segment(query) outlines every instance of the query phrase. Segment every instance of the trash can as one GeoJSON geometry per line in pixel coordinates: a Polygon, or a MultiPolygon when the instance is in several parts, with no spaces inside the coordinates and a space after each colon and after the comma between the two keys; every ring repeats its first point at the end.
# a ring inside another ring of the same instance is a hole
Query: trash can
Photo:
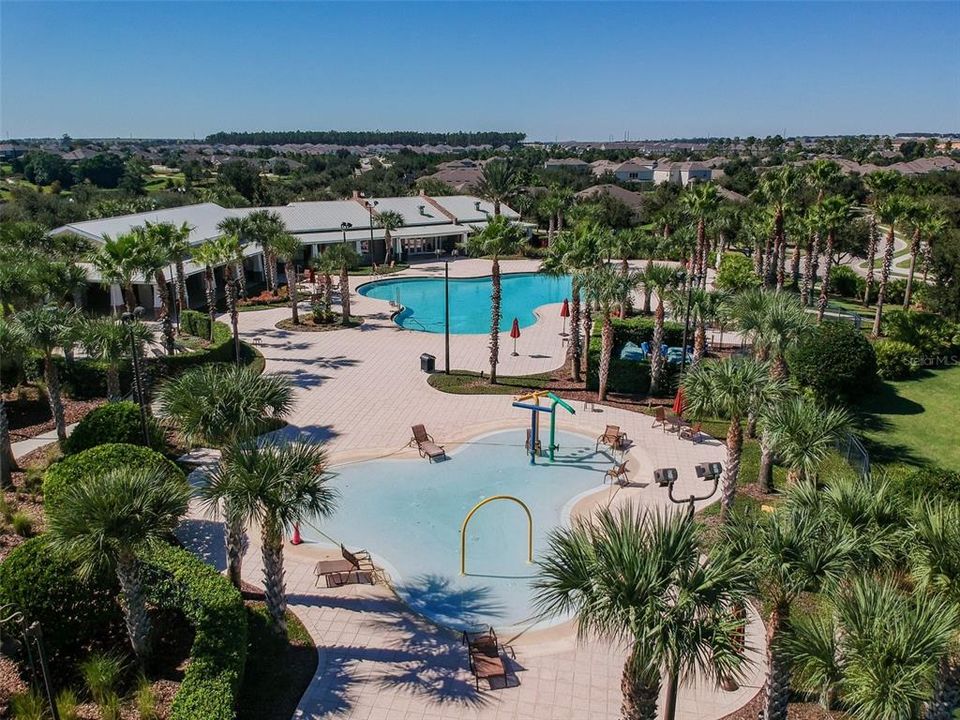
{"type": "Polygon", "coordinates": [[[435,356],[424,352],[420,357],[421,372],[432,373],[435,371],[435,356]]]}

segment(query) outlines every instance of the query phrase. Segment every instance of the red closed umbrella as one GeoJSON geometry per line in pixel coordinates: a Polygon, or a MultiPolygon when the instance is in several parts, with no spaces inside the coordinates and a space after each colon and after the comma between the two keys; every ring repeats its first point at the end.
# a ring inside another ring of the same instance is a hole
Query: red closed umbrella
{"type": "Polygon", "coordinates": [[[569,301],[565,298],[563,302],[561,310],[560,315],[563,320],[563,328],[560,336],[566,336],[565,327],[566,318],[570,317],[569,301]]]}
{"type": "Polygon", "coordinates": [[[683,391],[682,387],[678,388],[672,408],[673,412],[678,416],[682,416],[685,404],[683,391]]]}
{"type": "Polygon", "coordinates": [[[516,350],[516,340],[521,336],[518,320],[517,318],[514,318],[510,332],[510,336],[514,341],[514,348],[511,354],[513,356],[517,356],[518,354],[516,350]]]}

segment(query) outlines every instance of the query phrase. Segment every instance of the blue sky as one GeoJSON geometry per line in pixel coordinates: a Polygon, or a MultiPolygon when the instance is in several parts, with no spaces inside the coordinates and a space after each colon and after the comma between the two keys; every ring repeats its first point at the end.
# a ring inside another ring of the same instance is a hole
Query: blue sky
{"type": "Polygon", "coordinates": [[[3,137],[60,136],[201,137],[216,130],[319,129],[521,130],[532,139],[610,139],[690,136],[960,131],[960,3],[480,3],[392,3],[0,2],[0,131],[3,137]]]}

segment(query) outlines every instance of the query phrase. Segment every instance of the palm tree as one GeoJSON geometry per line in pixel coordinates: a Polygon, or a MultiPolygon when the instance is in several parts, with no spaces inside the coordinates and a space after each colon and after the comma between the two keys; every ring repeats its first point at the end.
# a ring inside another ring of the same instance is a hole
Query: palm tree
{"type": "Polygon", "coordinates": [[[46,392],[55,424],[59,444],[62,446],[66,438],[66,424],[58,369],[53,356],[54,351],[63,345],[65,340],[75,332],[78,316],[77,311],[48,304],[22,311],[17,314],[16,318],[23,330],[28,343],[43,355],[44,378],[46,392]]]}
{"type": "MultiPolygon", "coordinates": [[[[842,179],[842,172],[838,164],[832,160],[816,159],[806,169],[806,182],[817,192],[815,204],[809,215],[816,218],[826,195],[838,185],[842,179]]],[[[821,240],[820,228],[815,222],[811,224],[811,240],[808,246],[806,266],[808,270],[805,297],[809,298],[815,278],[821,250],[820,240],[821,240]]],[[[804,305],[809,305],[809,299],[804,299],[804,305]]],[[[828,264],[830,254],[828,253],[828,264]]]]}
{"type": "Polygon", "coordinates": [[[103,569],[113,570],[118,578],[122,599],[121,604],[132,649],[142,664],[148,656],[150,625],[139,569],[140,559],[145,551],[166,541],[188,509],[189,487],[182,477],[173,477],[166,469],[125,467],[102,474],[96,474],[67,489],[62,500],[50,512],[48,534],[54,547],[79,564],[80,575],[88,577],[103,569]]]}
{"type": "Polygon", "coordinates": [[[905,224],[912,230],[912,237],[909,247],[910,261],[904,297],[903,308],[908,309],[912,300],[914,278],[917,260],[922,248],[923,233],[934,214],[934,209],[928,202],[912,201],[907,204],[904,215],[905,224]]]}
{"type": "Polygon", "coordinates": [[[710,183],[697,183],[687,188],[681,197],[682,204],[689,216],[696,221],[696,245],[691,264],[691,273],[700,277],[705,287],[708,250],[708,244],[706,234],[707,219],[712,217],[719,205],[719,199],[716,186],[710,183]]]}
{"type": "Polygon", "coordinates": [[[118,322],[111,318],[87,318],[80,327],[81,342],[89,356],[103,362],[106,366],[106,379],[108,400],[115,401],[121,399],[120,369],[123,362],[131,357],[131,335],[139,347],[153,341],[153,334],[149,327],[138,320],[127,324],[118,322]]]}
{"type": "MultiPolygon", "coordinates": [[[[609,245],[613,255],[620,259],[620,274],[626,278],[631,274],[629,260],[642,252],[647,248],[645,234],[641,231],[627,229],[613,232],[609,240],[609,245]]],[[[625,318],[630,311],[632,305],[629,293],[620,301],[619,312],[620,317],[625,318]]],[[[642,274],[637,276],[642,282],[642,274]]]]}
{"type": "MultiPolygon", "coordinates": [[[[501,316],[501,280],[499,260],[500,256],[517,254],[524,240],[521,229],[506,218],[498,214],[482,229],[474,228],[474,232],[469,236],[465,244],[466,249],[469,254],[476,257],[491,257],[492,262],[491,279],[492,286],[491,295],[490,365],[490,384],[495,384],[497,379],[497,365],[499,361],[499,339],[501,316]]],[[[485,166],[484,172],[492,165],[501,161],[493,161],[485,166]]]]}
{"type": "Polygon", "coordinates": [[[337,243],[329,246],[324,254],[324,261],[339,269],[341,306],[342,314],[340,323],[344,326],[350,326],[350,295],[349,270],[357,265],[359,258],[352,244],[344,243],[337,243]]]}
{"type": "Polygon", "coordinates": [[[297,237],[289,233],[280,233],[271,240],[272,248],[279,260],[284,263],[284,270],[286,277],[291,310],[291,319],[294,324],[299,324],[297,276],[294,261],[295,257],[300,253],[302,243],[297,237]]]}
{"type": "Polygon", "coordinates": [[[141,239],[137,233],[129,232],[118,235],[115,239],[105,234],[103,238],[104,243],[93,255],[91,259],[92,264],[100,274],[102,280],[105,285],[116,284],[120,286],[123,292],[127,312],[133,312],[136,305],[136,301],[133,290],[133,280],[139,271],[140,247],[141,239]]]}
{"type": "MultiPolygon", "coordinates": [[[[0,364],[16,359],[21,357],[28,347],[28,338],[22,327],[18,322],[6,319],[0,314],[0,364]]],[[[2,388],[0,388],[0,489],[8,488],[12,481],[11,475],[13,470],[18,468],[12,449],[9,423],[2,388]]]]}
{"type": "Polygon", "coordinates": [[[271,241],[280,232],[286,231],[283,221],[277,212],[266,210],[257,210],[250,213],[247,217],[247,230],[249,241],[258,243],[262,249],[265,279],[268,288],[275,296],[278,292],[276,277],[276,258],[271,246],[271,241]]]}
{"type": "MultiPolygon", "coordinates": [[[[273,428],[277,422],[291,411],[294,402],[292,385],[285,377],[267,373],[261,375],[249,368],[230,365],[205,365],[190,370],[164,384],[159,390],[157,404],[159,416],[174,424],[187,443],[223,449],[238,441],[252,438],[273,428]]],[[[225,508],[228,575],[236,587],[240,587],[243,538],[243,525],[237,521],[230,509],[225,508]]]]}
{"type": "Polygon", "coordinates": [[[330,476],[326,471],[326,453],[322,445],[284,442],[244,443],[231,446],[224,451],[224,458],[215,471],[206,477],[198,495],[210,507],[227,506],[244,525],[254,520],[260,527],[264,574],[265,600],[273,629],[281,636],[286,636],[286,601],[283,556],[284,538],[294,525],[306,519],[327,516],[334,511],[336,492],[327,485],[330,476]]]}
{"type": "MultiPolygon", "coordinates": [[[[404,226],[405,222],[402,214],[396,211],[384,211],[378,213],[374,218],[377,225],[384,230],[384,249],[382,255],[384,264],[388,264],[393,251],[391,233],[396,230],[404,226]]],[[[372,255],[373,248],[370,249],[372,255]]]]}
{"type": "Polygon", "coordinates": [[[160,300],[160,311],[159,316],[167,354],[173,354],[174,336],[170,298],[165,272],[170,257],[169,248],[165,242],[175,228],[172,224],[165,223],[134,228],[133,232],[139,237],[139,243],[136,263],[138,271],[147,279],[153,278],[156,293],[160,300]]]}
{"type": "Polygon", "coordinates": [[[776,283],[777,289],[782,289],[785,278],[785,268],[786,240],[784,231],[785,213],[799,185],[800,176],[796,168],[788,164],[779,169],[768,172],[761,177],[758,193],[760,199],[770,206],[773,216],[773,234],[772,259],[767,265],[765,283],[768,288],[776,283]]]}
{"type": "Polygon", "coordinates": [[[743,434],[742,422],[750,412],[776,401],[781,393],[781,386],[770,378],[769,363],[741,359],[729,359],[716,362],[696,364],[683,378],[684,398],[690,413],[697,417],[716,416],[729,419],[726,441],[727,451],[722,482],[721,515],[726,519],[731,511],[734,501],[742,456],[743,434]]]}
{"type": "Polygon", "coordinates": [[[501,216],[501,204],[507,202],[518,192],[519,184],[516,168],[512,161],[503,159],[492,159],[483,166],[480,179],[476,185],[476,191],[482,197],[492,202],[494,206],[494,216],[501,216]]]}
{"type": "Polygon", "coordinates": [[[667,292],[676,284],[678,279],[676,271],[672,267],[657,263],[649,266],[644,272],[643,277],[645,285],[655,291],[657,298],[657,304],[654,315],[654,330],[652,339],[651,372],[650,394],[655,395],[661,392],[666,368],[666,359],[661,352],[663,341],[665,314],[664,304],[667,292]]]}
{"type": "Polygon", "coordinates": [[[336,264],[336,253],[332,257],[327,251],[311,259],[311,265],[315,272],[319,273],[322,278],[321,302],[325,319],[330,315],[332,307],[332,273],[339,272],[339,268],[336,264]]]}
{"type": "Polygon", "coordinates": [[[894,171],[886,170],[868,174],[863,180],[871,193],[869,214],[869,231],[867,256],[867,266],[863,304],[865,306],[869,305],[874,276],[874,262],[878,243],[877,220],[877,205],[882,199],[896,191],[900,183],[901,176],[894,171]]]}
{"type": "Polygon", "coordinates": [[[662,675],[667,681],[665,718],[674,718],[679,677],[698,672],[715,678],[736,676],[744,662],[736,634],[743,629],[732,608],[741,601],[748,580],[740,565],[728,554],[713,552],[704,559],[697,525],[687,513],[655,514],[626,505],[617,511],[604,507],[591,518],[579,518],[572,527],[552,530],[546,555],[538,564],[538,575],[533,583],[538,611],[546,616],[575,614],[580,637],[593,634],[629,645],[623,672],[621,717],[625,720],[656,720],[662,675]]]}
{"type": "Polygon", "coordinates": [[[763,607],[767,608],[766,630],[767,676],[763,691],[763,703],[760,717],[764,720],[786,720],[790,686],[791,668],[783,646],[783,639],[793,604],[803,593],[820,591],[837,585],[843,578],[849,567],[853,545],[836,526],[800,504],[784,502],[771,513],[736,514],[724,527],[721,543],[727,545],[730,551],[741,558],[752,576],[757,593],[762,596],[763,607]]]}
{"type": "Polygon", "coordinates": [[[233,238],[231,245],[236,254],[232,263],[235,278],[239,284],[239,294],[243,297],[247,297],[243,250],[252,240],[252,231],[250,221],[248,217],[228,217],[221,221],[217,227],[224,237],[233,238]]]}
{"type": "Polygon", "coordinates": [[[904,217],[907,206],[905,198],[899,195],[890,195],[877,202],[875,209],[878,219],[888,227],[877,297],[875,317],[871,334],[877,338],[880,334],[885,296],[893,262],[896,226],[904,217]]]}
{"type": "Polygon", "coordinates": [[[623,298],[630,295],[639,283],[639,274],[632,273],[625,276],[609,265],[602,265],[588,271],[584,276],[583,283],[586,297],[599,306],[602,319],[602,340],[599,373],[598,400],[602,402],[606,400],[610,365],[614,341],[611,315],[614,305],[623,302],[623,298]]]}
{"type": "Polygon", "coordinates": [[[557,218],[564,208],[563,201],[559,194],[552,192],[548,192],[541,200],[539,204],[540,213],[548,216],[548,229],[547,242],[548,246],[553,243],[557,224],[557,218]]]}
{"type": "MultiPolygon", "coordinates": [[[[788,480],[793,483],[809,479],[815,481],[818,470],[838,441],[848,436],[852,427],[852,416],[843,408],[824,409],[814,400],[806,396],[797,396],[766,408],[761,414],[761,420],[772,451],[781,458],[788,469],[788,480]]],[[[773,488],[765,488],[766,493],[773,488]]]]}
{"type": "Polygon", "coordinates": [[[229,248],[217,238],[205,242],[193,250],[193,262],[204,267],[204,277],[206,301],[210,326],[210,335],[209,340],[213,341],[213,331],[216,318],[216,300],[217,294],[216,279],[214,268],[227,260],[230,255],[229,248]]]}
{"type": "Polygon", "coordinates": [[[827,305],[830,286],[830,272],[832,263],[837,231],[850,220],[852,206],[850,202],[840,196],[829,196],[822,201],[817,212],[816,221],[819,226],[827,231],[827,240],[824,254],[825,264],[821,282],[817,316],[818,323],[822,321],[827,305]]]}

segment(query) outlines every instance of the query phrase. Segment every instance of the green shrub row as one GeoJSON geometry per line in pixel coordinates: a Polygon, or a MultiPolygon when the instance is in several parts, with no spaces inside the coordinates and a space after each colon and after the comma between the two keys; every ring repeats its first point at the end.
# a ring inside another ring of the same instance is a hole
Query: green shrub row
{"type": "MultiPolygon", "coordinates": [[[[644,316],[637,316],[624,319],[614,319],[612,323],[614,334],[614,355],[618,356],[620,351],[627,342],[631,342],[639,346],[644,342],[652,342],[655,325],[655,321],[652,317],[644,316]]],[[[683,326],[678,323],[668,321],[664,323],[663,342],[669,346],[680,346],[683,338],[683,326]]],[[[599,337],[600,324],[596,322],[593,333],[599,337]]],[[[689,337],[688,344],[692,341],[692,337],[689,337]]]]}
{"type": "MultiPolygon", "coordinates": [[[[608,391],[627,394],[645,394],[649,392],[651,377],[651,363],[647,360],[639,361],[619,359],[619,348],[615,340],[608,376],[608,391]]],[[[599,386],[599,372],[602,349],[602,341],[599,334],[594,334],[589,345],[587,360],[586,386],[588,390],[597,390],[599,386]]],[[[663,394],[669,394],[675,391],[678,373],[678,367],[666,364],[667,377],[663,387],[663,394]]],[[[681,343],[678,338],[675,344],[681,343]]]]}
{"type": "Polygon", "coordinates": [[[874,349],[862,332],[846,322],[827,321],[819,325],[787,353],[787,361],[792,375],[797,382],[812,389],[821,399],[830,402],[853,400],[874,388],[877,380],[877,359],[874,349]]]}
{"type": "Polygon", "coordinates": [[[155,419],[147,415],[147,428],[149,443],[145,442],[142,431],[139,405],[130,401],[108,403],[88,413],[77,425],[64,446],[64,453],[69,456],[99,445],[114,443],[124,443],[134,445],[144,445],[159,450],[164,447],[164,435],[155,419]]]}
{"type": "Polygon", "coordinates": [[[209,346],[203,349],[191,352],[180,353],[170,356],[148,358],[148,364],[151,368],[155,368],[155,374],[164,377],[174,376],[190,368],[208,363],[232,361],[234,352],[232,332],[228,326],[217,321],[214,325],[214,335],[213,340],[209,346]]]}
{"type": "Polygon", "coordinates": [[[188,310],[181,311],[180,318],[180,331],[184,333],[205,339],[210,339],[210,319],[208,314],[193,310],[188,310]]]}
{"type": "Polygon", "coordinates": [[[186,480],[181,470],[172,462],[156,451],[143,446],[120,443],[109,443],[100,445],[66,457],[48,468],[43,481],[44,506],[47,514],[60,503],[67,489],[93,475],[100,475],[113,470],[130,466],[142,468],[147,467],[160,467],[173,476],[186,480]]]}
{"type": "Polygon", "coordinates": [[[180,610],[195,628],[195,637],[191,652],[191,659],[172,705],[171,720],[232,720],[235,715],[236,695],[242,680],[246,660],[248,627],[244,604],[240,593],[212,567],[185,550],[169,546],[155,548],[144,560],[144,586],[150,602],[159,607],[180,610]]]}
{"type": "Polygon", "coordinates": [[[920,366],[920,353],[913,345],[896,340],[882,338],[875,341],[873,346],[876,355],[877,373],[880,378],[886,380],[897,380],[906,378],[913,374],[920,366]]]}

